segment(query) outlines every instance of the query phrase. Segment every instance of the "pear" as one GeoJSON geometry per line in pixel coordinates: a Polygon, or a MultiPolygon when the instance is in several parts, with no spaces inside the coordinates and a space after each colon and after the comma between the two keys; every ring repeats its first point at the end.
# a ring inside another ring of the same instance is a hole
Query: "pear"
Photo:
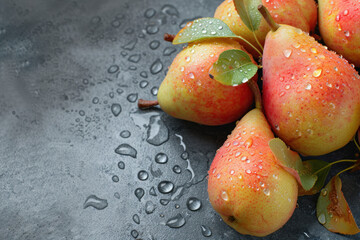
{"type": "Polygon", "coordinates": [[[288,145],[294,150],[304,155],[323,155],[343,147],[352,139],[360,125],[360,77],[355,69],[343,58],[332,51],[327,50],[327,47],[320,44],[314,39],[300,29],[287,25],[278,25],[272,21],[271,16],[267,15],[272,30],[267,34],[263,56],[263,103],[266,116],[274,132],[288,145]]]}
{"type": "MultiPolygon", "coordinates": [[[[253,95],[247,84],[243,84],[236,86],[227,86],[209,77],[209,71],[212,66],[217,60],[220,54],[226,50],[235,49],[245,50],[237,41],[229,39],[221,39],[217,38],[191,43],[178,54],[172,63],[165,78],[158,89],[157,101],[163,111],[176,118],[190,121],[205,125],[221,125],[233,122],[241,118],[250,108],[254,99],[253,95]]],[[[252,82],[257,80],[257,74],[252,78],[252,82]]],[[[143,102],[139,102],[140,108],[143,106],[143,102]]],[[[150,105],[155,105],[151,102],[150,105]]]]}
{"type": "Polygon", "coordinates": [[[353,0],[319,0],[319,30],[324,41],[329,48],[344,56],[345,58],[358,67],[360,67],[360,23],[359,19],[360,15],[360,2],[353,0]]]}
{"type": "MultiPolygon", "coordinates": [[[[272,17],[276,19],[277,22],[294,26],[300,28],[306,32],[314,31],[317,20],[317,7],[314,0],[262,0],[262,2],[269,10],[272,17]]],[[[265,20],[261,19],[259,27],[254,33],[248,29],[241,19],[235,8],[233,0],[226,0],[220,4],[216,10],[214,17],[224,21],[234,33],[243,37],[255,46],[258,46],[254,34],[262,46],[264,45],[266,35],[270,30],[270,29],[265,20]]],[[[245,48],[255,57],[259,56],[254,50],[244,43],[245,48]]]]}
{"type": "Polygon", "coordinates": [[[265,236],[281,228],[288,220],[291,217],[296,206],[298,193],[298,184],[294,177],[279,165],[268,144],[269,140],[275,138],[266,120],[264,115],[260,109],[256,108],[246,114],[237,124],[235,128],[222,147],[218,150],[209,170],[208,185],[209,200],[213,207],[220,215],[226,223],[240,233],[256,236],[265,236]]]}

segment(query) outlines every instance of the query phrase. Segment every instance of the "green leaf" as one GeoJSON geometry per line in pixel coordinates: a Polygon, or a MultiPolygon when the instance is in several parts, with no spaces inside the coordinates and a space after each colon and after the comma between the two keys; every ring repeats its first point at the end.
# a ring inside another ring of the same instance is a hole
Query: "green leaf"
{"type": "Polygon", "coordinates": [[[326,227],[329,231],[344,234],[352,235],[356,234],[360,232],[360,230],[357,225],[351,212],[348,204],[341,190],[342,186],[341,180],[338,176],[334,176],[329,182],[323,190],[322,188],[317,204],[317,215],[318,221],[326,227]]]}
{"type": "Polygon", "coordinates": [[[315,175],[317,175],[317,180],[313,187],[309,190],[307,191],[301,188],[299,190],[299,194],[300,196],[307,195],[312,195],[317,193],[323,188],[326,179],[331,167],[324,168],[330,163],[320,160],[308,160],[303,162],[304,167],[307,174],[313,174],[319,170],[324,169],[315,175]]]}
{"type": "Polygon", "coordinates": [[[317,176],[307,172],[307,171],[298,153],[290,150],[282,140],[278,138],[275,138],[269,141],[269,145],[272,152],[278,161],[281,166],[296,178],[298,182],[304,189],[306,191],[310,190],[314,185],[317,180],[317,176]]]}
{"type": "Polygon", "coordinates": [[[247,27],[247,28],[253,32],[259,28],[262,16],[258,10],[258,6],[263,3],[262,2],[261,0],[233,0],[236,9],[241,19],[247,27]]]}
{"type": "Polygon", "coordinates": [[[249,55],[245,52],[241,50],[235,49],[231,49],[233,50],[228,50],[221,53],[217,61],[213,65],[209,72],[210,76],[221,83],[225,85],[235,86],[246,82],[250,79],[257,73],[258,67],[252,61],[249,55]]]}
{"type": "Polygon", "coordinates": [[[180,30],[178,34],[175,37],[171,43],[176,44],[188,43],[201,40],[212,38],[226,37],[229,38],[233,37],[237,38],[238,36],[234,34],[226,24],[222,21],[218,19],[212,18],[200,18],[188,23],[184,28],[180,30]]]}

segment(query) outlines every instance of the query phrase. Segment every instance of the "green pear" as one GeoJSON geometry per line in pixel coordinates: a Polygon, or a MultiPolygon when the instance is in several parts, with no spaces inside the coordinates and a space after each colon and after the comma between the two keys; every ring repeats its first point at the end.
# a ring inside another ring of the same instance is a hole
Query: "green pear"
{"type": "Polygon", "coordinates": [[[288,220],[291,217],[296,206],[298,193],[298,184],[294,177],[278,164],[278,162],[271,150],[268,143],[274,136],[266,119],[262,111],[257,108],[247,113],[237,124],[235,128],[222,147],[218,150],[209,170],[208,185],[209,200],[213,207],[220,215],[226,223],[240,233],[256,236],[265,236],[281,228],[288,220]]]}
{"type": "Polygon", "coordinates": [[[359,19],[360,15],[360,2],[355,0],[319,0],[319,30],[324,41],[329,48],[344,56],[345,58],[358,67],[360,67],[360,23],[359,19]]]}
{"type": "Polygon", "coordinates": [[[300,29],[286,25],[276,25],[268,14],[267,18],[272,28],[266,37],[263,58],[263,103],[266,116],[272,128],[281,139],[294,150],[305,155],[323,155],[343,147],[352,139],[360,125],[360,77],[356,70],[343,58],[319,43],[313,38],[300,29]]]}

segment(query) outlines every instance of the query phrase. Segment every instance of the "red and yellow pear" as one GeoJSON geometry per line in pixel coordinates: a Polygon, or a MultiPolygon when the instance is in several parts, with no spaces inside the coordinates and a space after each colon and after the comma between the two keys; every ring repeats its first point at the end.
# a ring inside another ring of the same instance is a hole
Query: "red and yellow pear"
{"type": "Polygon", "coordinates": [[[319,30],[324,41],[329,48],[344,56],[344,57],[359,68],[360,66],[360,2],[356,0],[319,0],[319,30]]]}
{"type": "Polygon", "coordinates": [[[208,185],[209,200],[213,207],[220,215],[226,223],[240,233],[256,236],[265,236],[274,232],[283,226],[292,215],[297,203],[298,189],[298,184],[294,177],[278,164],[278,162],[271,150],[268,143],[274,136],[268,123],[264,115],[260,109],[257,108],[247,113],[237,124],[235,128],[222,147],[218,150],[209,170],[208,185]]]}
{"type": "MultiPolygon", "coordinates": [[[[263,5],[268,8],[272,17],[279,23],[291,25],[301,29],[306,32],[314,31],[317,20],[317,7],[314,0],[262,0],[263,5]]],[[[265,41],[265,37],[270,30],[270,28],[264,19],[262,19],[258,28],[254,33],[248,29],[241,19],[237,11],[233,0],[224,0],[218,7],[214,15],[214,17],[219,19],[225,22],[235,34],[243,37],[255,46],[258,46],[255,37],[255,35],[259,42],[263,47],[265,41]]],[[[245,47],[254,57],[259,55],[251,48],[247,45],[244,44],[245,47]]]]}
{"type": "Polygon", "coordinates": [[[263,56],[263,102],[266,116],[275,134],[294,150],[304,155],[323,155],[343,147],[352,139],[360,125],[360,77],[356,70],[343,58],[319,43],[313,38],[300,29],[287,25],[278,25],[268,18],[273,30],[267,34],[263,56]]]}
{"type": "MultiPolygon", "coordinates": [[[[159,88],[157,99],[161,109],[173,117],[206,125],[221,125],[233,122],[241,118],[250,108],[253,103],[253,94],[246,84],[235,86],[226,86],[209,77],[209,70],[216,61],[221,53],[227,50],[234,49],[245,50],[237,41],[224,38],[215,38],[191,43],[178,54],[172,63],[165,78],[159,88]]],[[[252,82],[257,80],[257,74],[252,78],[252,82]]]]}

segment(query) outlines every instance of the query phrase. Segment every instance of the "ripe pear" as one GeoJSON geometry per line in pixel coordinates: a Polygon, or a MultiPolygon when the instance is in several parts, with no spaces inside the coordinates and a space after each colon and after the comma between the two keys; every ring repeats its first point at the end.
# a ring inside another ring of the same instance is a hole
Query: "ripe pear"
{"type": "Polygon", "coordinates": [[[294,150],[304,155],[323,155],[343,147],[352,139],[360,125],[360,77],[355,69],[343,58],[319,43],[300,29],[286,25],[280,25],[280,27],[272,26],[273,30],[269,32],[266,38],[263,56],[263,98],[265,114],[272,128],[281,139],[294,150]]]}
{"type": "MultiPolygon", "coordinates": [[[[262,0],[262,2],[269,10],[271,15],[277,22],[294,26],[300,28],[306,32],[314,31],[317,20],[317,7],[314,0],[262,0]]],[[[257,45],[254,35],[255,34],[262,47],[264,45],[266,34],[271,30],[264,19],[261,19],[259,27],[254,33],[249,30],[241,19],[235,8],[233,0],[226,0],[220,4],[216,10],[214,17],[224,21],[234,33],[243,37],[256,47],[257,45]]],[[[250,47],[244,43],[245,48],[255,57],[259,55],[250,47]]]]}
{"type": "Polygon", "coordinates": [[[292,215],[296,205],[298,193],[298,184],[294,177],[279,165],[268,144],[269,140],[273,139],[274,136],[268,124],[262,111],[257,108],[247,113],[237,124],[235,128],[222,147],[218,150],[209,170],[208,185],[209,200],[213,207],[220,215],[226,223],[240,233],[256,236],[265,236],[281,228],[288,220],[292,215]]]}
{"type": "MultiPolygon", "coordinates": [[[[198,42],[191,43],[178,54],[172,63],[165,78],[159,88],[157,98],[161,109],[173,117],[190,121],[206,125],[221,125],[233,122],[239,119],[248,111],[252,104],[254,97],[249,87],[245,84],[237,86],[227,86],[209,77],[209,70],[216,61],[221,53],[226,50],[235,49],[245,50],[237,41],[229,39],[210,39],[198,42]]],[[[257,74],[252,78],[252,82],[257,80],[257,74]]]]}
{"type": "Polygon", "coordinates": [[[360,14],[360,2],[355,0],[319,0],[319,30],[324,41],[329,48],[344,56],[345,58],[358,67],[360,67],[360,20],[359,22],[360,14]]]}

